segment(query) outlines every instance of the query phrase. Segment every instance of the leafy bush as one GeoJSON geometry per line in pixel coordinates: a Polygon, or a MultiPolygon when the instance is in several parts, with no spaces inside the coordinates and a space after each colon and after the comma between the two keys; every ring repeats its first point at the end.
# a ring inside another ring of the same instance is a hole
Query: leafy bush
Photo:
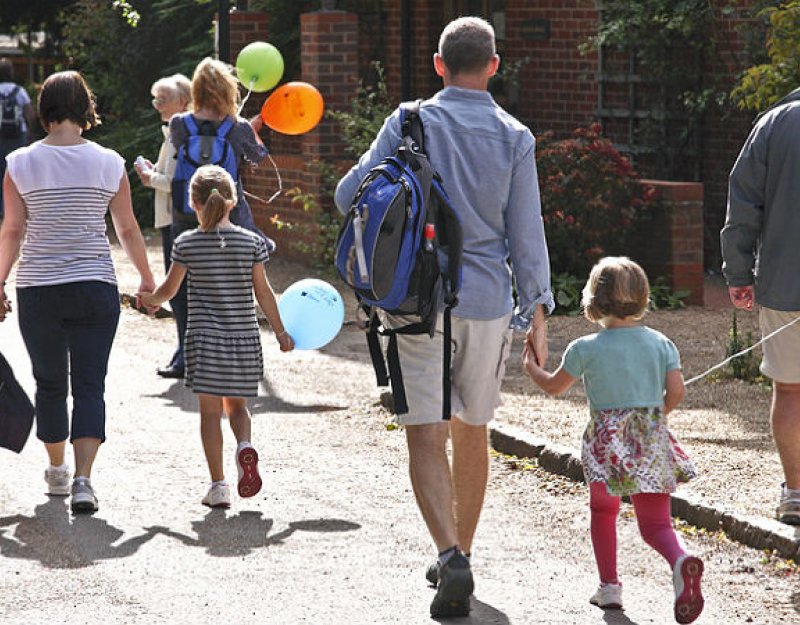
{"type": "Polygon", "coordinates": [[[586,128],[577,128],[571,138],[555,141],[550,132],[539,137],[536,157],[540,184],[543,216],[550,254],[551,266],[561,272],[580,277],[587,276],[594,263],[602,256],[624,254],[636,232],[646,224],[655,200],[654,188],[642,184],[630,161],[617,151],[609,140],[602,136],[599,123],[586,128]]]}
{"type": "Polygon", "coordinates": [[[573,275],[566,273],[556,273],[551,275],[551,287],[556,306],[554,314],[561,314],[573,316],[582,313],[581,304],[582,291],[585,281],[573,275]]]}
{"type": "Polygon", "coordinates": [[[767,22],[766,50],[769,57],[769,62],[761,63],[747,69],[742,75],[732,91],[731,96],[741,110],[762,111],[797,87],[800,80],[800,52],[800,1],[794,0],[775,6],[774,2],[759,10],[756,16],[767,22]]]}
{"type": "MultiPolygon", "coordinates": [[[[759,370],[759,359],[752,350],[735,358],[722,369],[721,377],[726,377],[743,380],[752,383],[765,383],[766,379],[759,370]]],[[[736,311],[732,311],[732,321],[726,351],[726,359],[752,346],[753,340],[752,333],[748,332],[746,337],[742,337],[738,330],[736,311]]]]}
{"type": "Polygon", "coordinates": [[[684,300],[689,296],[691,292],[685,289],[679,290],[673,292],[663,277],[658,277],[650,286],[649,308],[652,310],[671,310],[684,308],[685,304],[684,300]]]}

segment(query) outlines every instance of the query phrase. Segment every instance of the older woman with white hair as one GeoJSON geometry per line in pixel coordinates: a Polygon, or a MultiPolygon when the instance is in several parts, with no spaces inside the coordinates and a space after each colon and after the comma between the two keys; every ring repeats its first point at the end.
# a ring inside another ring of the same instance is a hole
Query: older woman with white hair
{"type": "MultiPolygon", "coordinates": [[[[161,233],[165,272],[169,269],[172,244],[171,226],[172,218],[171,184],[176,164],[176,151],[170,140],[169,123],[172,116],[187,110],[191,101],[191,81],[180,73],[157,80],[151,87],[152,104],[159,114],[163,123],[162,130],[164,138],[155,164],[146,159],[136,164],[136,171],[144,186],[153,188],[155,192],[154,207],[154,225],[161,233]]],[[[160,376],[170,378],[182,378],[184,373],[184,361],[180,338],[186,329],[177,323],[179,343],[168,365],[157,370],[160,376]]],[[[175,314],[176,321],[186,317],[175,314]]]]}

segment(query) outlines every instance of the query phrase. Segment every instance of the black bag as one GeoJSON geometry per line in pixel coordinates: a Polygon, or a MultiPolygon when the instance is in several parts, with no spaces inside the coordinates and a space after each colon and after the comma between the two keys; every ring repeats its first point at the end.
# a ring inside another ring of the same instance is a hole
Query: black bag
{"type": "Polygon", "coordinates": [[[32,427],[34,415],[34,407],[27,395],[14,376],[12,368],[1,353],[0,356],[0,447],[4,447],[17,453],[21,452],[29,436],[32,427]]]}
{"type": "Polygon", "coordinates": [[[17,97],[20,87],[16,85],[10,93],[5,96],[0,95],[0,137],[8,139],[18,139],[22,137],[22,127],[23,115],[22,108],[17,101],[17,97]]]}

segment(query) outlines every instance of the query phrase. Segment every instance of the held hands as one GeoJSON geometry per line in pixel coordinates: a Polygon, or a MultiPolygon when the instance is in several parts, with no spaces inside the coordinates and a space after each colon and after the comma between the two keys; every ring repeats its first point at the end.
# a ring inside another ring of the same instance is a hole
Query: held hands
{"type": "Polygon", "coordinates": [[[150,280],[142,280],[136,294],[136,307],[141,308],[143,307],[148,315],[152,316],[159,310],[161,302],[157,299],[154,293],[156,286],[154,281],[150,280]]]}
{"type": "Polygon", "coordinates": [[[750,286],[729,287],[729,296],[733,305],[737,308],[743,309],[748,311],[752,311],[755,303],[754,288],[751,284],[750,286]]]}
{"type": "Polygon", "coordinates": [[[293,351],[294,347],[294,342],[292,338],[285,329],[281,332],[276,334],[276,338],[279,342],[280,350],[283,352],[288,352],[293,351]]]}
{"type": "Polygon", "coordinates": [[[528,357],[540,368],[544,368],[549,355],[547,341],[547,329],[546,322],[543,316],[534,315],[531,320],[531,324],[527,332],[525,346],[523,350],[523,360],[525,356],[525,349],[529,352],[528,357]]]}

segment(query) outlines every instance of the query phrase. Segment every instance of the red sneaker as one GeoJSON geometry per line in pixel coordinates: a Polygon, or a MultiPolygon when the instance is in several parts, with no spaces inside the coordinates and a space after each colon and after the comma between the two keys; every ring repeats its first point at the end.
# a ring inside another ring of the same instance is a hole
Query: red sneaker
{"type": "Polygon", "coordinates": [[[262,481],[258,469],[258,455],[256,451],[253,447],[244,447],[237,452],[238,484],[237,490],[240,497],[245,498],[251,497],[257,494],[260,490],[262,486],[262,481]]]}
{"type": "Polygon", "coordinates": [[[677,560],[673,572],[673,579],[675,594],[674,615],[677,622],[683,624],[691,623],[698,618],[704,608],[704,601],[701,591],[701,579],[704,568],[703,562],[695,556],[685,554],[677,560]]]}

